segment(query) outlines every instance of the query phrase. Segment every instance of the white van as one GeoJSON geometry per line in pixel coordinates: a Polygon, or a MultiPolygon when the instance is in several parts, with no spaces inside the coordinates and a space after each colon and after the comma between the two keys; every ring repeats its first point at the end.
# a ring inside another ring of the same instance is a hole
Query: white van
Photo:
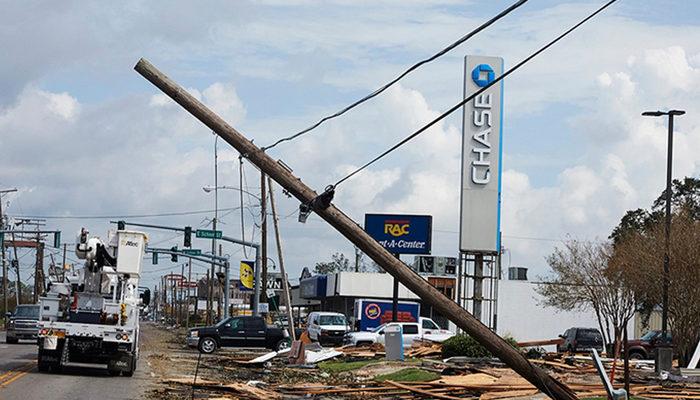
{"type": "Polygon", "coordinates": [[[345,334],[350,331],[350,326],[344,314],[333,312],[312,312],[308,315],[307,328],[308,334],[311,340],[316,341],[323,345],[327,344],[338,345],[342,344],[345,334]]]}

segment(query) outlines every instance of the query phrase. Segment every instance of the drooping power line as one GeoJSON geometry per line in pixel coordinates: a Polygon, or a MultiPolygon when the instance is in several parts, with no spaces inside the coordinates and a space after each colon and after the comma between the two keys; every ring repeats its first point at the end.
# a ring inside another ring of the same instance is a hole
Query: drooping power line
{"type": "Polygon", "coordinates": [[[423,65],[431,62],[452,50],[494,23],[507,15],[527,2],[529,0],[520,0],[515,3],[478,27],[432,56],[413,65],[388,83],[369,94],[333,114],[327,116],[305,129],[287,137],[282,138],[270,145],[262,148],[264,150],[270,149],[284,142],[293,140],[315,129],[325,122],[329,120],[340,116],[359,105],[377,96],[395,84],[404,77],[410,73],[423,65]]]}
{"type": "Polygon", "coordinates": [[[598,14],[618,0],[610,0],[594,12],[529,56],[479,90],[458,103],[416,131],[379,155],[336,182],[334,185],[330,185],[326,188],[326,192],[330,192],[337,186],[395,150],[427,130],[434,125],[485,91],[505,78],[552,46],[598,14]]]}

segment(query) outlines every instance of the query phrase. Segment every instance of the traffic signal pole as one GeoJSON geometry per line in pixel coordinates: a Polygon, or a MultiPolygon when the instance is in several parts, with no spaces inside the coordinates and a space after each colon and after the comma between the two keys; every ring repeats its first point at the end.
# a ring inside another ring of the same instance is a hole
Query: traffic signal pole
{"type": "Polygon", "coordinates": [[[295,197],[304,205],[311,207],[315,212],[409,289],[474,338],[496,356],[544,393],[557,400],[571,400],[577,398],[574,392],[565,385],[551,377],[542,369],[531,363],[518,351],[456,303],[444,295],[390,253],[361,229],[359,225],[331,203],[331,198],[327,192],[321,197],[288,170],[269,156],[180,86],[158,70],[145,59],[141,59],[135,66],[136,71],[224,139],[240,153],[273,179],[295,197]]]}
{"type": "MultiPolygon", "coordinates": [[[[260,288],[261,282],[261,270],[260,266],[262,261],[260,244],[221,235],[223,236],[219,240],[248,247],[254,247],[256,255],[254,274],[254,281],[253,313],[255,316],[259,315],[258,308],[261,292],[260,288]]],[[[191,235],[192,231],[191,227],[187,227],[183,228],[159,225],[151,224],[135,223],[123,221],[110,221],[110,223],[152,228],[182,232],[191,235]]],[[[230,280],[230,264],[226,263],[225,270],[225,278],[228,283],[230,280]]],[[[229,294],[225,294],[224,305],[229,310],[229,294]]],[[[154,251],[157,253],[174,254],[170,250],[164,250],[154,251]]],[[[183,253],[177,253],[177,255],[181,255],[185,257],[195,258],[183,253]]],[[[226,285],[224,291],[230,291],[229,285],[226,285]]],[[[228,317],[228,311],[223,316],[228,317]]],[[[207,259],[205,262],[210,263],[207,259]]]]}

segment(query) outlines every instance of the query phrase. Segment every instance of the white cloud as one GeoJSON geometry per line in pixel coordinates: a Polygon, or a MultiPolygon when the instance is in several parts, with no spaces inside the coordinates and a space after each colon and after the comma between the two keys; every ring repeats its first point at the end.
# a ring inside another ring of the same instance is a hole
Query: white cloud
{"type": "MultiPolygon", "coordinates": [[[[0,48],[16,57],[0,69],[0,152],[0,183],[23,188],[10,207],[11,213],[78,214],[130,213],[209,209],[214,199],[200,188],[213,183],[212,136],[207,128],[129,70],[137,57],[146,56],[258,144],[266,144],[365,94],[415,61],[457,38],[484,20],[462,4],[406,3],[348,2],[321,7],[300,7],[222,2],[203,7],[186,3],[171,6],[172,16],[160,19],[156,7],[137,5],[87,8],[94,16],[90,24],[79,24],[82,14],[69,6],[42,13],[19,6],[0,17],[10,34],[0,38],[0,48]],[[26,15],[43,16],[36,30],[17,25],[26,15]]],[[[626,209],[647,206],[663,186],[666,120],[640,118],[641,110],[668,107],[686,108],[690,112],[677,120],[675,176],[700,173],[696,152],[700,147],[699,118],[691,111],[700,107],[698,70],[700,46],[698,26],[679,28],[632,20],[611,9],[506,81],[506,138],[503,204],[504,243],[516,264],[540,268],[553,243],[512,238],[605,237],[626,209]],[[551,123],[566,127],[578,143],[553,150],[556,163],[535,148],[512,150],[524,124],[534,124],[539,138],[555,138],[551,123]],[[563,116],[559,107],[572,108],[563,116]]],[[[441,60],[422,69],[380,97],[321,127],[313,134],[270,151],[271,156],[285,160],[304,181],[318,191],[426,123],[462,97],[462,54],[503,54],[509,67],[596,6],[585,1],[530,11],[525,7],[441,60]]],[[[358,221],[367,210],[434,214],[436,232],[435,254],[455,254],[459,196],[460,132],[458,113],[340,187],[335,201],[358,221]]],[[[337,251],[352,252],[347,242],[314,216],[306,226],[295,223],[297,203],[278,192],[282,225],[292,274],[337,251]]],[[[220,148],[220,183],[238,187],[237,153],[224,144],[220,148]]],[[[239,232],[237,210],[221,218],[226,232],[239,232]]],[[[238,195],[224,190],[219,197],[221,207],[236,207],[238,195]]],[[[259,179],[254,168],[246,167],[247,188],[256,193],[259,179]]],[[[181,225],[201,222],[203,215],[167,219],[169,223],[181,225]]],[[[245,211],[248,239],[252,229],[254,209],[245,211]]],[[[69,231],[78,229],[81,221],[55,222],[69,231]]],[[[107,227],[105,220],[87,221],[97,233],[107,227]]]]}

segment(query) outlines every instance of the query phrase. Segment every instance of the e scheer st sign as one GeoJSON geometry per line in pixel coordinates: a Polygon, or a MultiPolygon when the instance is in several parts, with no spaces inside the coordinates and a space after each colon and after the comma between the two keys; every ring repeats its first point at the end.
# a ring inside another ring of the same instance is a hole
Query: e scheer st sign
{"type": "MultiPolygon", "coordinates": [[[[460,250],[464,252],[496,254],[500,247],[500,203],[501,181],[501,158],[503,83],[499,82],[467,103],[463,109],[462,176],[460,211],[460,250]]],[[[464,94],[465,98],[480,90],[495,80],[498,74],[503,74],[503,59],[499,57],[467,56],[465,62],[464,94]]]]}

